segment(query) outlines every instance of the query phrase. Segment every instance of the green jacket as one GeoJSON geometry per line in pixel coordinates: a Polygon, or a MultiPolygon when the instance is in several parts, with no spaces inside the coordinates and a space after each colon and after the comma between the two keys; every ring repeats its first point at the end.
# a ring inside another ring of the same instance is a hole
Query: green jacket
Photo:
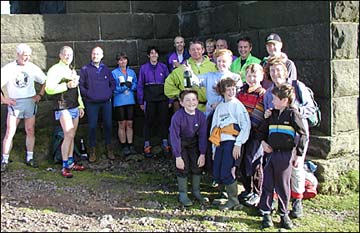
{"type": "MultiPolygon", "coordinates": [[[[171,99],[177,99],[181,91],[184,90],[184,69],[185,71],[183,64],[177,68],[173,70],[170,74],[165,80],[164,88],[164,92],[167,97],[171,99]]],[[[204,61],[198,67],[195,62],[191,57],[187,61],[188,65],[190,65],[193,71],[197,75],[217,71],[216,65],[212,62],[210,60],[207,56],[204,56],[204,61]]],[[[207,102],[206,95],[206,91],[205,87],[199,87],[194,84],[193,89],[197,90],[199,98],[199,102],[198,109],[201,111],[205,112],[206,100],[207,102]]]]}
{"type": "Polygon", "coordinates": [[[255,63],[260,64],[261,60],[251,55],[251,53],[250,53],[246,60],[245,64],[241,67],[241,57],[238,57],[237,59],[233,61],[230,67],[230,70],[235,73],[237,73],[241,75],[241,80],[242,78],[243,83],[246,83],[246,69],[248,65],[253,64],[255,63]]]}

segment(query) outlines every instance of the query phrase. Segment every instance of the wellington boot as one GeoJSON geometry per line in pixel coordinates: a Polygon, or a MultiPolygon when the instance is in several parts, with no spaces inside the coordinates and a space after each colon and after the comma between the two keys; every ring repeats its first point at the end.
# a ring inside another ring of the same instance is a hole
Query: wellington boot
{"type": "Polygon", "coordinates": [[[228,194],[227,194],[225,189],[225,185],[221,184],[219,184],[219,186],[217,188],[218,194],[212,202],[212,205],[220,205],[226,203],[226,202],[228,199],[228,194]]]}
{"type": "Polygon", "coordinates": [[[95,147],[89,147],[89,161],[90,163],[95,162],[97,158],[96,159],[95,147]]]}
{"type": "Polygon", "coordinates": [[[178,182],[179,196],[179,201],[186,207],[192,206],[193,205],[192,201],[188,198],[187,191],[187,178],[181,177],[177,177],[178,182]]]}
{"type": "Polygon", "coordinates": [[[203,197],[200,192],[200,182],[201,176],[199,175],[193,175],[192,178],[192,193],[195,198],[202,203],[208,203],[209,201],[210,200],[206,197],[203,197]]]}
{"type": "Polygon", "coordinates": [[[239,203],[238,196],[238,188],[237,183],[236,181],[229,185],[226,185],[226,191],[228,195],[228,200],[225,205],[220,205],[219,208],[221,210],[238,210],[242,209],[243,206],[239,203]]]}

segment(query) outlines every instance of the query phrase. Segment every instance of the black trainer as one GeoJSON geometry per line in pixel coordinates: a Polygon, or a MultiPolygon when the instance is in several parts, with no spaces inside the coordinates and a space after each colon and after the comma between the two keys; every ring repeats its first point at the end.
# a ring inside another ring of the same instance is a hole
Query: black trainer
{"type": "Polygon", "coordinates": [[[263,214],[263,219],[261,225],[261,229],[272,227],[274,225],[272,219],[272,218],[270,214],[265,214],[264,216],[263,214]]]}
{"type": "Polygon", "coordinates": [[[34,159],[30,159],[30,160],[26,162],[26,166],[27,165],[34,168],[38,168],[38,166],[34,159]]]}
{"type": "Polygon", "coordinates": [[[290,229],[291,229],[293,228],[293,224],[291,220],[288,215],[283,215],[285,216],[281,216],[281,219],[280,224],[281,228],[290,229]]]}

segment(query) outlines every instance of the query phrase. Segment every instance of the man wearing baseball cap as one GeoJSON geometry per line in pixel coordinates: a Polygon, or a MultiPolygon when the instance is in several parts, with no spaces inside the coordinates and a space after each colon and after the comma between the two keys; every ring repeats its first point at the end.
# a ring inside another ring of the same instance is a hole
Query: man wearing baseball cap
{"type": "Polygon", "coordinates": [[[265,89],[269,88],[272,84],[271,79],[269,75],[267,62],[270,57],[274,56],[280,58],[286,66],[288,71],[288,82],[291,84],[293,80],[297,80],[297,70],[295,65],[293,61],[288,58],[286,54],[281,51],[282,49],[283,43],[281,38],[278,34],[274,33],[271,33],[266,37],[265,42],[266,49],[269,55],[269,56],[263,58],[262,62],[260,64],[264,67],[265,75],[266,73],[265,78],[262,84],[265,89]]]}

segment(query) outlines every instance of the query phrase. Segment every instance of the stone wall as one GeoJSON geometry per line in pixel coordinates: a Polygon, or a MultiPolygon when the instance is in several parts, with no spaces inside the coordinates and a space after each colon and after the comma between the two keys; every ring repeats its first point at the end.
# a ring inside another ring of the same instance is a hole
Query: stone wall
{"type": "MultiPolygon", "coordinates": [[[[58,61],[58,49],[65,44],[73,47],[75,52],[75,64],[78,69],[90,60],[90,50],[96,45],[103,46],[105,54],[104,62],[113,68],[115,64],[115,54],[119,51],[126,51],[130,58],[130,65],[137,71],[140,65],[147,61],[146,49],[150,44],[160,47],[160,60],[164,62],[166,53],[173,49],[173,38],[179,34],[185,37],[187,42],[197,36],[203,41],[210,37],[227,39],[234,54],[238,55],[236,41],[241,36],[250,36],[254,42],[252,54],[260,58],[266,55],[264,39],[271,32],[279,33],[284,42],[283,50],[295,63],[298,70],[298,78],[314,90],[316,100],[321,106],[323,119],[320,127],[312,130],[309,154],[321,159],[329,159],[346,154],[355,154],[358,158],[359,148],[359,105],[359,51],[358,47],[359,3],[355,1],[305,1],[272,1],[268,2],[258,1],[155,1],[148,2],[138,1],[90,1],[84,2],[66,1],[66,14],[24,15],[1,15],[1,66],[15,58],[15,44],[22,42],[30,43],[34,51],[32,61],[45,70],[58,61]]],[[[42,119],[52,118],[50,111],[43,111],[42,119]]],[[[136,134],[141,134],[141,127],[135,126],[136,134]]],[[[137,116],[141,119],[141,112],[137,111],[137,116]]],[[[47,121],[36,121],[40,125],[47,121]]]]}

